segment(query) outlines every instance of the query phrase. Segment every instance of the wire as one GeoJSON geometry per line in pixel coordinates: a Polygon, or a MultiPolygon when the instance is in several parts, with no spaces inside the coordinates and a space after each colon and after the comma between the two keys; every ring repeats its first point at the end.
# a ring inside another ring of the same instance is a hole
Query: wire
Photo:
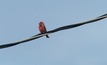
{"type": "Polygon", "coordinates": [[[36,39],[40,38],[48,34],[54,33],[60,31],[69,29],[73,28],[86,24],[99,21],[100,20],[107,18],[107,14],[103,14],[105,15],[102,15],[93,19],[79,23],[68,25],[60,27],[57,28],[46,32],[47,33],[41,34],[40,33],[29,38],[19,41],[15,42],[2,45],[0,45],[0,49],[11,47],[22,43],[30,41],[36,39]]]}

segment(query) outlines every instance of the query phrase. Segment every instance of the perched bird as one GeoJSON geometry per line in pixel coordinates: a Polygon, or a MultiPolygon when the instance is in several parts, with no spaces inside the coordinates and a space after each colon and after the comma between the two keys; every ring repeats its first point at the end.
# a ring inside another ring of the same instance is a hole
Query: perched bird
{"type": "MultiPolygon", "coordinates": [[[[43,22],[40,22],[39,25],[39,30],[41,33],[42,34],[47,32],[46,28],[43,22]]],[[[50,36],[46,35],[47,38],[50,38],[48,37],[50,36]]]]}

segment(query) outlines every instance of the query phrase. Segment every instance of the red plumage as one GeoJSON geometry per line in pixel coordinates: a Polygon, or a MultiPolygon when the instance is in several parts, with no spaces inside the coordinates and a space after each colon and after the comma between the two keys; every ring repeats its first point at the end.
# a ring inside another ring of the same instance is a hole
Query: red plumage
{"type": "MultiPolygon", "coordinates": [[[[47,32],[46,28],[43,22],[40,22],[39,25],[39,30],[41,33],[42,34],[47,32]]],[[[50,36],[46,35],[47,38],[50,38],[48,37],[50,36]]]]}

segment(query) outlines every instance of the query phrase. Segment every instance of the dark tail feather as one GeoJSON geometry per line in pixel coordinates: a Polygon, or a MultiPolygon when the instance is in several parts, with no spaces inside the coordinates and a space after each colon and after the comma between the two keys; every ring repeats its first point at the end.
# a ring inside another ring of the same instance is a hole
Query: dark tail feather
{"type": "Polygon", "coordinates": [[[48,37],[50,36],[46,35],[47,38],[50,38],[48,37]]]}

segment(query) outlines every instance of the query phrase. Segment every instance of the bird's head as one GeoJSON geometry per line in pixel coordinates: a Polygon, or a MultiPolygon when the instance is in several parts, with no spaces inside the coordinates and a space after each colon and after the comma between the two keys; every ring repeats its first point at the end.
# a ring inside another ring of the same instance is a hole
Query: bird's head
{"type": "Polygon", "coordinates": [[[42,22],[39,23],[40,26],[44,26],[44,23],[42,22]]]}

